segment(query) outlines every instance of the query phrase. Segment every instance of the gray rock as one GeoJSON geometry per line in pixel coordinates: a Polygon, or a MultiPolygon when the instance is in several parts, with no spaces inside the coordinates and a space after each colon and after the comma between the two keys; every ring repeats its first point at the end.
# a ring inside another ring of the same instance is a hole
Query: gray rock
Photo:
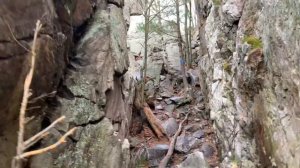
{"type": "Polygon", "coordinates": [[[213,156],[215,153],[216,152],[214,147],[211,145],[207,143],[204,143],[201,147],[201,149],[200,149],[203,153],[205,157],[205,158],[209,158],[213,156]]]}
{"type": "Polygon", "coordinates": [[[193,133],[193,137],[200,139],[205,137],[205,135],[204,131],[200,130],[197,131],[193,133]]]}
{"type": "Polygon", "coordinates": [[[165,121],[162,125],[162,126],[169,137],[173,136],[176,132],[179,126],[175,119],[173,118],[169,118],[169,119],[165,121]]]}
{"type": "Polygon", "coordinates": [[[168,104],[165,108],[165,110],[169,113],[171,113],[175,110],[176,106],[177,105],[171,104],[169,106],[168,104]]]}
{"type": "Polygon", "coordinates": [[[187,72],[188,77],[192,78],[191,79],[191,84],[194,86],[198,84],[199,86],[199,76],[200,76],[197,70],[191,69],[190,68],[187,72]]]}
{"type": "Polygon", "coordinates": [[[176,76],[177,75],[179,75],[181,71],[180,70],[180,59],[179,48],[177,43],[170,43],[166,45],[166,55],[164,59],[165,68],[167,71],[169,73],[176,76]]]}
{"type": "Polygon", "coordinates": [[[175,150],[181,152],[186,153],[188,152],[197,145],[198,145],[202,142],[200,140],[192,136],[187,136],[183,135],[178,137],[175,145],[175,150]]]}
{"type": "Polygon", "coordinates": [[[165,108],[161,105],[158,105],[154,107],[156,108],[154,109],[159,110],[163,110],[165,108]]]}
{"type": "Polygon", "coordinates": [[[185,127],[186,132],[187,131],[194,132],[200,129],[201,129],[201,125],[197,123],[193,123],[188,125],[185,127]]]}
{"type": "Polygon", "coordinates": [[[162,75],[160,75],[160,78],[162,81],[166,79],[166,76],[162,75]]]}
{"type": "Polygon", "coordinates": [[[193,153],[188,155],[186,159],[180,164],[179,163],[178,168],[207,168],[211,167],[209,165],[206,161],[204,157],[202,152],[197,151],[193,153]]]}
{"type": "Polygon", "coordinates": [[[147,157],[149,162],[149,166],[151,167],[160,165],[159,164],[159,163],[165,155],[166,155],[169,148],[169,145],[161,144],[157,144],[157,145],[151,148],[148,148],[146,152],[147,152],[147,157]]]}
{"type": "Polygon", "coordinates": [[[174,96],[170,98],[171,101],[178,105],[181,105],[191,102],[191,98],[190,97],[178,96],[174,96]]]}

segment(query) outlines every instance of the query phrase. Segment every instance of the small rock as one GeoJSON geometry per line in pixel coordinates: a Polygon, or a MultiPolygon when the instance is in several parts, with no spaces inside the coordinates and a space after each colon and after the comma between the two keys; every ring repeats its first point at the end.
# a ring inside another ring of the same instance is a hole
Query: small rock
{"type": "Polygon", "coordinates": [[[198,96],[196,99],[197,102],[203,102],[204,100],[204,96],[198,96]]]}
{"type": "Polygon", "coordinates": [[[172,95],[172,93],[167,90],[164,90],[164,91],[160,93],[160,96],[164,98],[170,98],[172,95]]]}
{"type": "Polygon", "coordinates": [[[197,151],[193,153],[188,155],[186,159],[180,164],[179,163],[178,168],[207,168],[211,167],[209,165],[206,161],[204,157],[202,152],[197,151]]]}
{"type": "Polygon", "coordinates": [[[167,135],[170,137],[174,135],[178,129],[179,125],[178,127],[178,124],[174,118],[169,118],[169,119],[165,121],[162,125],[162,126],[164,129],[167,135]]]}
{"type": "Polygon", "coordinates": [[[189,76],[191,80],[191,84],[194,86],[198,84],[199,84],[199,76],[200,76],[196,70],[190,69],[187,71],[188,78],[189,76]]]}
{"type": "Polygon", "coordinates": [[[205,157],[205,158],[209,158],[213,156],[215,153],[216,152],[214,147],[210,144],[208,143],[204,143],[201,148],[200,150],[202,151],[205,157]]]}
{"type": "Polygon", "coordinates": [[[181,105],[191,102],[191,98],[190,97],[178,96],[174,96],[170,98],[171,101],[178,105],[181,105]]]}
{"type": "Polygon", "coordinates": [[[194,121],[198,122],[202,120],[198,118],[196,118],[195,117],[194,121]]]}
{"type": "Polygon", "coordinates": [[[179,136],[176,141],[175,147],[175,151],[176,150],[180,152],[186,153],[190,151],[192,148],[201,143],[202,142],[198,139],[194,137],[190,136],[186,136],[182,135],[184,136],[179,136]]]}
{"type": "Polygon", "coordinates": [[[162,105],[159,105],[154,107],[156,108],[154,109],[159,110],[163,110],[164,109],[162,105]]]}
{"type": "Polygon", "coordinates": [[[169,104],[171,105],[167,105],[165,109],[167,112],[171,113],[175,110],[176,106],[173,104],[169,104]]]}
{"type": "Polygon", "coordinates": [[[193,137],[200,139],[205,137],[205,135],[204,131],[200,130],[197,131],[193,133],[193,137]]]}
{"type": "Polygon", "coordinates": [[[162,75],[160,75],[160,78],[162,81],[166,79],[166,76],[162,75]]]}
{"type": "Polygon", "coordinates": [[[161,97],[157,97],[159,98],[155,98],[160,101],[164,99],[161,97]]]}
{"type": "Polygon", "coordinates": [[[168,106],[169,105],[173,103],[172,102],[170,99],[166,99],[165,102],[168,106]]]}
{"type": "Polygon", "coordinates": [[[158,166],[163,157],[167,154],[169,147],[169,145],[162,144],[158,144],[154,146],[155,147],[149,148],[147,150],[147,157],[149,162],[149,166],[151,167],[158,166]]]}
{"type": "Polygon", "coordinates": [[[201,129],[201,125],[197,123],[192,123],[194,124],[190,124],[185,127],[186,132],[187,131],[194,132],[200,129],[201,129]]]}

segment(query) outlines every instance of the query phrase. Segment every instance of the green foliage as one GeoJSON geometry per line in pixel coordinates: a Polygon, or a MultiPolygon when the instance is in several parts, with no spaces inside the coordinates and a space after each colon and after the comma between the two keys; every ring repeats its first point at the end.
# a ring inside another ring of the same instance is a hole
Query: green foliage
{"type": "Polygon", "coordinates": [[[145,32],[145,24],[143,23],[139,23],[137,26],[137,30],[140,32],[145,32]]]}
{"type": "Polygon", "coordinates": [[[252,35],[250,36],[245,36],[243,40],[243,42],[247,42],[253,49],[262,48],[263,48],[263,46],[262,41],[258,38],[252,35]]]}
{"type": "Polygon", "coordinates": [[[222,0],[213,0],[213,4],[216,6],[220,6],[222,4],[222,0]]]}
{"type": "Polygon", "coordinates": [[[231,72],[231,65],[227,62],[226,61],[223,65],[223,69],[230,74],[231,72]]]}

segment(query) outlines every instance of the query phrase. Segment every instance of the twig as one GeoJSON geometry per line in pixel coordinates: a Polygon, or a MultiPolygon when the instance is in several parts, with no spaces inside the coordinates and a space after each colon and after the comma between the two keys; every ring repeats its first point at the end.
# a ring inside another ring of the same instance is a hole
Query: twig
{"type": "Polygon", "coordinates": [[[183,123],[186,121],[189,115],[189,113],[185,116],[184,120],[182,120],[177,131],[173,137],[171,141],[170,146],[166,155],[162,160],[159,165],[159,168],[166,168],[167,165],[173,153],[175,146],[176,141],[178,136],[179,136],[180,132],[181,132],[183,123]]]}
{"type": "Polygon", "coordinates": [[[63,116],[57,119],[50,125],[46,128],[41,131],[24,142],[24,150],[28,149],[31,146],[44,137],[45,134],[52,128],[57,124],[63,121],[63,120],[67,117],[63,116]]]}
{"type": "Polygon", "coordinates": [[[65,134],[55,143],[47,147],[40,149],[32,151],[26,152],[18,156],[17,155],[17,159],[22,159],[32,156],[44,153],[56,148],[60,145],[66,142],[66,138],[71,135],[76,131],[77,127],[74,127],[65,134]]]}
{"type": "MultiPolygon", "coordinates": [[[[42,26],[39,20],[38,20],[36,24],[36,28],[35,30],[33,44],[31,50],[31,66],[29,72],[25,78],[23,96],[20,110],[19,119],[19,131],[18,136],[17,151],[17,155],[21,155],[23,153],[24,149],[24,135],[25,119],[25,115],[27,107],[28,101],[29,96],[31,95],[30,91],[30,87],[32,80],[34,71],[35,63],[36,51],[36,47],[37,37],[40,30],[42,26]]],[[[15,165],[17,168],[21,168],[22,166],[22,164],[20,160],[17,160],[15,165]]]]}
{"type": "Polygon", "coordinates": [[[4,21],[8,28],[13,38],[13,39],[16,43],[27,51],[30,52],[30,50],[23,45],[18,41],[13,33],[11,28],[9,24],[5,19],[4,21]]]}
{"type": "Polygon", "coordinates": [[[30,100],[27,102],[31,104],[32,103],[36,103],[37,101],[46,97],[50,97],[55,95],[56,93],[56,91],[52,91],[54,92],[48,93],[41,94],[41,95],[30,100]]]}

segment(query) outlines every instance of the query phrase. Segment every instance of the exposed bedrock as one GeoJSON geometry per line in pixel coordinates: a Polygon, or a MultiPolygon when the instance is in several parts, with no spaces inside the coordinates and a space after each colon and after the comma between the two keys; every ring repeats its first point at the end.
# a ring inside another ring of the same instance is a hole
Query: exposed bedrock
{"type": "Polygon", "coordinates": [[[242,167],[260,167],[264,166],[295,167],[300,167],[299,128],[299,56],[300,52],[299,43],[299,30],[300,26],[299,9],[300,3],[295,1],[246,0],[200,1],[196,0],[199,33],[197,37],[201,44],[197,51],[200,60],[198,64],[201,73],[202,87],[207,90],[206,94],[209,98],[210,116],[214,121],[214,125],[217,132],[222,151],[223,167],[229,166],[236,163],[242,167]]]}

